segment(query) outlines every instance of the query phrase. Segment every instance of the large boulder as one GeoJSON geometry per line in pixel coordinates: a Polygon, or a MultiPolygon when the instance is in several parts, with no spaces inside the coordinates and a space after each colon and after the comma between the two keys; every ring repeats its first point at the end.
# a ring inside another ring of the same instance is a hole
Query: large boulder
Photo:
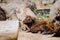
{"type": "Polygon", "coordinates": [[[0,40],[10,40],[15,39],[16,40],[18,35],[19,22],[20,21],[16,21],[12,20],[13,21],[0,21],[0,40]]]}
{"type": "MultiPolygon", "coordinates": [[[[27,3],[26,5],[25,1],[19,0],[13,0],[13,1],[9,3],[5,6],[2,6],[2,7],[6,12],[6,14],[10,21],[11,20],[16,20],[14,19],[18,20],[16,19],[22,20],[27,16],[25,15],[29,15],[35,17],[36,17],[34,13],[31,11],[29,7],[27,7],[27,3]],[[14,4],[13,5],[13,3],[14,3],[14,4]]],[[[30,5],[30,4],[29,3],[29,5],[30,5]]]]}

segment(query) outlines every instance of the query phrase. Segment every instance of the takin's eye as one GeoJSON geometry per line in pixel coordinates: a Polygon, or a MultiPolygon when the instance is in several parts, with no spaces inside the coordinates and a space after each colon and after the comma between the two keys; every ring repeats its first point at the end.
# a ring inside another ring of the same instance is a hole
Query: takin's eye
{"type": "Polygon", "coordinates": [[[55,17],[56,20],[59,21],[60,21],[60,16],[55,17]]]}

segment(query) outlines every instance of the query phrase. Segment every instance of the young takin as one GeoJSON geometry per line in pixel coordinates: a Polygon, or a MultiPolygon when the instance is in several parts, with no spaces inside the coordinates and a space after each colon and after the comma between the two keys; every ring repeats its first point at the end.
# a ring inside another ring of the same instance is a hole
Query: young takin
{"type": "Polygon", "coordinates": [[[45,20],[41,19],[37,19],[33,17],[29,16],[27,16],[25,20],[22,22],[27,25],[30,30],[31,31],[29,32],[36,33],[40,32],[44,34],[48,34],[52,33],[52,30],[51,26],[53,25],[48,24],[45,20]]]}

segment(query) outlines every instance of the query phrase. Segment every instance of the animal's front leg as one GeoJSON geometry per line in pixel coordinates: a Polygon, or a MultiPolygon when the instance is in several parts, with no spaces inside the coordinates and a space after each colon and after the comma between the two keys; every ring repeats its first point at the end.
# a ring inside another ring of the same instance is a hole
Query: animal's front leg
{"type": "Polygon", "coordinates": [[[30,30],[30,28],[28,27],[25,28],[27,29],[26,32],[29,32],[30,30]]]}

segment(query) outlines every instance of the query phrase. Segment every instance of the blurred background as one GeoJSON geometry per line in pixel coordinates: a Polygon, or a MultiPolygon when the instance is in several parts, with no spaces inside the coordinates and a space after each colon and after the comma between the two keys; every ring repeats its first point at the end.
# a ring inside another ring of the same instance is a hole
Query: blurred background
{"type": "MultiPolygon", "coordinates": [[[[37,9],[38,10],[35,10],[37,18],[42,18],[46,20],[50,19],[49,18],[49,14],[51,6],[58,0],[30,0],[34,2],[35,2],[37,9]]],[[[12,0],[0,0],[0,6],[3,6],[10,2],[14,1],[12,0]]],[[[23,0],[23,1],[24,1],[25,0],[23,0]]]]}

